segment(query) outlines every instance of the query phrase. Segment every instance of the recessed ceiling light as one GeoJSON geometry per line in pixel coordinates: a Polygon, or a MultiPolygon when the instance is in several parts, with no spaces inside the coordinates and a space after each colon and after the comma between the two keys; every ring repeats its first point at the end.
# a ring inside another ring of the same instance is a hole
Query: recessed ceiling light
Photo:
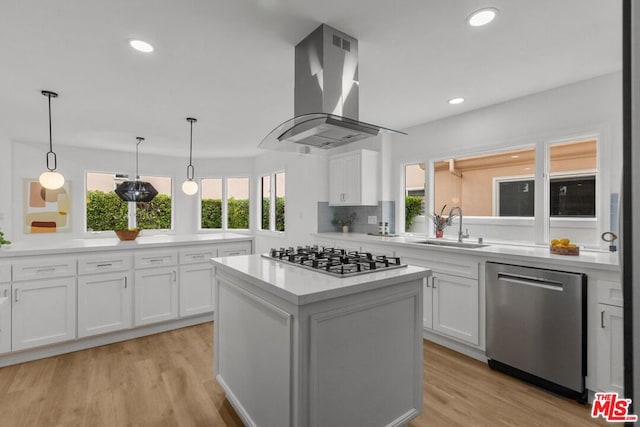
{"type": "Polygon", "coordinates": [[[476,27],[483,26],[488,24],[494,20],[498,13],[498,9],[490,7],[481,9],[474,12],[467,18],[467,22],[469,26],[476,27]]]}
{"type": "Polygon", "coordinates": [[[521,157],[518,155],[511,155],[511,158],[515,159],[521,157]]]}
{"type": "Polygon", "coordinates": [[[448,102],[449,104],[454,105],[463,103],[465,101],[464,98],[460,97],[456,97],[456,98],[449,99],[448,102]]]}
{"type": "Polygon", "coordinates": [[[152,45],[147,42],[140,40],[130,40],[129,43],[131,47],[141,52],[148,53],[153,52],[154,49],[152,45]]]}

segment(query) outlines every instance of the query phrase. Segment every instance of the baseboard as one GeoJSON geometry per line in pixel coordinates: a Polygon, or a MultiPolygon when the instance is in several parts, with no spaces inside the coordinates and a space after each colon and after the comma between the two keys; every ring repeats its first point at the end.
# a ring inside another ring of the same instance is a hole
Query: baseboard
{"type": "Polygon", "coordinates": [[[0,356],[0,367],[3,367],[67,353],[119,342],[168,331],[207,322],[213,321],[213,312],[200,315],[168,321],[100,335],[90,337],[86,337],[31,349],[8,353],[0,356]]]}
{"type": "Polygon", "coordinates": [[[437,334],[432,333],[429,331],[423,329],[423,338],[427,340],[443,346],[460,353],[480,361],[487,363],[488,359],[485,354],[484,350],[477,349],[460,343],[456,341],[437,334]]]}

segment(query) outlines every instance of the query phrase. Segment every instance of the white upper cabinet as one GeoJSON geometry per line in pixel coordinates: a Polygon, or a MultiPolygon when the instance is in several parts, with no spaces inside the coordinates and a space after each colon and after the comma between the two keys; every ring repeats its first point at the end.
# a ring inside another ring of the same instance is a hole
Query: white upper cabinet
{"type": "Polygon", "coordinates": [[[332,156],[329,160],[329,206],[350,206],[367,205],[374,206],[378,204],[378,153],[370,150],[359,150],[332,156]]]}

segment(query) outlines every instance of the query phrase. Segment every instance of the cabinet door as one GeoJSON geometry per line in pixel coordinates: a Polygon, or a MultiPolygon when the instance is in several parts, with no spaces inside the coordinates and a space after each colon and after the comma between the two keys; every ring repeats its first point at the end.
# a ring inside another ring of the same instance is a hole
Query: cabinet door
{"type": "Polygon", "coordinates": [[[0,285],[0,353],[11,352],[11,287],[9,284],[0,285]]]}
{"type": "Polygon", "coordinates": [[[432,302],[433,301],[432,286],[431,286],[433,278],[432,277],[428,277],[424,279],[423,306],[423,327],[426,329],[432,329],[433,327],[432,302]]]}
{"type": "Polygon", "coordinates": [[[452,337],[474,345],[479,345],[479,307],[478,280],[438,273],[434,273],[432,284],[433,292],[433,326],[434,330],[452,337]]]}
{"type": "Polygon", "coordinates": [[[131,327],[131,310],[130,274],[125,272],[83,276],[78,279],[78,336],[82,337],[120,330],[131,327]]]}
{"type": "Polygon", "coordinates": [[[12,350],[15,351],[70,340],[76,338],[76,280],[74,276],[65,278],[19,282],[13,284],[12,329],[12,350]]]}
{"type": "Polygon", "coordinates": [[[177,279],[178,272],[176,267],[164,267],[163,268],[138,270],[135,274],[134,292],[135,308],[135,324],[136,326],[174,319],[178,317],[178,296],[177,279]]]}
{"type": "Polygon", "coordinates": [[[214,295],[213,282],[214,270],[211,264],[193,264],[195,265],[184,266],[180,267],[180,308],[179,313],[181,317],[204,313],[213,311],[214,303],[214,295]]]}
{"type": "Polygon", "coordinates": [[[221,257],[241,255],[247,255],[251,253],[251,247],[250,243],[242,242],[243,243],[229,244],[219,246],[218,251],[218,256],[221,257]]]}
{"type": "Polygon", "coordinates": [[[598,350],[597,359],[597,366],[598,388],[602,391],[623,393],[624,387],[623,376],[624,372],[623,363],[623,308],[604,304],[598,304],[598,308],[600,316],[600,328],[598,328],[597,337],[598,350]]]}
{"type": "Polygon", "coordinates": [[[341,157],[341,158],[330,159],[329,164],[329,181],[330,185],[329,204],[332,205],[336,205],[345,204],[346,192],[346,174],[345,159],[341,157]]]}
{"type": "Polygon", "coordinates": [[[360,155],[354,153],[354,155],[346,157],[344,166],[345,170],[345,196],[344,201],[349,205],[361,203],[361,188],[362,184],[361,175],[361,168],[360,155]]]}

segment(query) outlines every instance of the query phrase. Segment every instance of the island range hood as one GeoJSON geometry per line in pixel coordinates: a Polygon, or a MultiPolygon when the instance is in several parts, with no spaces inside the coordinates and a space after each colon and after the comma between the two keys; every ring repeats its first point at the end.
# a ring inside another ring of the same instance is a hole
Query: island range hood
{"type": "Polygon", "coordinates": [[[295,47],[295,70],[294,113],[295,117],[279,125],[264,138],[258,147],[266,149],[311,154],[334,148],[377,135],[382,131],[404,134],[405,133],[359,121],[358,40],[323,23],[295,47]]]}

